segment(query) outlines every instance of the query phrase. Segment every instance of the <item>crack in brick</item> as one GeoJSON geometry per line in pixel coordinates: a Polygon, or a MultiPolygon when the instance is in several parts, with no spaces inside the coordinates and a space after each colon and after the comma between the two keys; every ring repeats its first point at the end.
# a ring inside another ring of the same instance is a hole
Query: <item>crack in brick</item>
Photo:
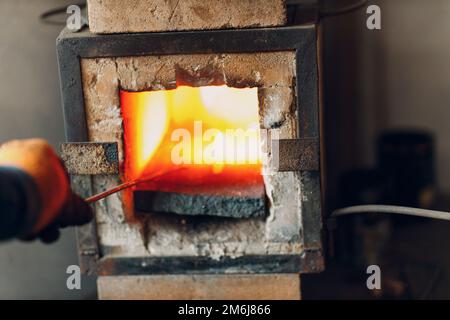
{"type": "Polygon", "coordinates": [[[178,7],[179,4],[181,0],[178,0],[176,4],[173,9],[169,18],[169,22],[171,22],[174,16],[175,12],[178,7]]]}

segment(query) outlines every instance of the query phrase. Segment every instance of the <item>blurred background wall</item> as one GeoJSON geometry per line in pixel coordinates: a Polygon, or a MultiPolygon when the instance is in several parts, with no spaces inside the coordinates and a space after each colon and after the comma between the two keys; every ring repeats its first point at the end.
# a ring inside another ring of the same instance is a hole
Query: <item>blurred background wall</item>
{"type": "MultiPolygon", "coordinates": [[[[49,9],[63,5],[69,5],[72,1],[62,0],[0,0],[0,143],[10,139],[40,137],[49,140],[55,148],[59,149],[59,144],[64,141],[64,132],[60,98],[55,42],[62,27],[43,24],[39,21],[39,14],[49,9]]],[[[51,245],[44,245],[40,243],[25,244],[17,242],[13,242],[0,245],[0,299],[24,298],[59,299],[86,299],[95,297],[95,279],[83,278],[81,291],[69,291],[66,287],[66,266],[78,264],[74,230],[64,230],[58,243],[51,245]]]]}
{"type": "MultiPolygon", "coordinates": [[[[372,0],[367,4],[378,4],[381,9],[382,30],[371,31],[366,28],[366,20],[368,16],[365,11],[367,6],[356,12],[323,20],[323,36],[325,108],[325,120],[328,185],[332,208],[335,204],[339,177],[344,171],[363,166],[371,166],[375,164],[375,145],[377,136],[382,130],[400,128],[411,128],[426,129],[434,133],[436,141],[436,163],[438,184],[442,192],[450,194],[450,126],[448,122],[450,118],[450,41],[450,0],[372,0]]],[[[353,2],[346,0],[331,0],[326,3],[342,5],[353,2]]]]}
{"type": "Polygon", "coordinates": [[[444,0],[427,1],[423,0],[400,0],[390,1],[386,0],[382,2],[385,20],[384,29],[381,45],[383,54],[384,89],[385,112],[383,122],[384,127],[409,126],[422,127],[435,133],[437,145],[437,164],[438,182],[442,191],[450,194],[450,45],[450,1],[444,0]]]}

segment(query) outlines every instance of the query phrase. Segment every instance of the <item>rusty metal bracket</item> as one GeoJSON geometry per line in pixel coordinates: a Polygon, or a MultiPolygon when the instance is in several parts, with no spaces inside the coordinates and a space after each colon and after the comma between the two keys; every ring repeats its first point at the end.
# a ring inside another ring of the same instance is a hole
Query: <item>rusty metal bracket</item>
{"type": "Polygon", "coordinates": [[[97,266],[96,274],[101,276],[118,275],[175,274],[239,274],[300,273],[316,273],[324,270],[324,259],[321,250],[306,250],[302,255],[250,255],[234,258],[226,257],[216,260],[209,257],[200,256],[166,257],[106,257],[99,260],[97,266]]]}
{"type": "Polygon", "coordinates": [[[284,139],[273,141],[278,144],[279,150],[279,160],[278,171],[282,172],[303,171],[318,171],[320,159],[319,154],[320,147],[318,138],[306,138],[302,139],[284,139]]]}
{"type": "Polygon", "coordinates": [[[113,174],[119,174],[118,146],[116,142],[83,142],[81,143],[65,143],[61,145],[62,157],[69,175],[90,175],[113,174]]]}

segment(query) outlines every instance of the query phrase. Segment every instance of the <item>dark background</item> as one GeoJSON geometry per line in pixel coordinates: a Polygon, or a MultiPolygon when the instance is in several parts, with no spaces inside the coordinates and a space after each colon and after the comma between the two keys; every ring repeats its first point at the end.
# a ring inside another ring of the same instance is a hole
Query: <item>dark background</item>
{"type": "MultiPolygon", "coordinates": [[[[382,30],[371,31],[366,28],[366,6],[354,13],[322,19],[322,33],[324,109],[326,199],[327,215],[341,204],[339,182],[343,173],[359,168],[376,166],[376,141],[379,133],[393,129],[404,129],[425,130],[433,134],[436,148],[434,161],[438,194],[446,198],[450,191],[450,62],[450,44],[447,40],[450,35],[450,0],[380,0],[367,2],[381,7],[382,30]]],[[[392,224],[391,236],[385,248],[389,253],[388,265],[382,268],[383,278],[390,278],[390,283],[383,286],[400,292],[403,285],[404,293],[397,295],[391,292],[385,298],[450,298],[450,223],[446,221],[401,221],[392,224]]],[[[302,277],[304,298],[371,298],[375,297],[366,289],[366,266],[349,263],[337,263],[335,259],[328,259],[327,270],[323,275],[302,277]]],[[[338,0],[326,2],[341,6],[355,1],[338,0]]],[[[334,244],[328,247],[328,254],[336,254],[334,244]]],[[[449,204],[439,207],[445,210],[450,210],[449,204]]],[[[372,244],[380,240],[375,237],[372,244]]]]}

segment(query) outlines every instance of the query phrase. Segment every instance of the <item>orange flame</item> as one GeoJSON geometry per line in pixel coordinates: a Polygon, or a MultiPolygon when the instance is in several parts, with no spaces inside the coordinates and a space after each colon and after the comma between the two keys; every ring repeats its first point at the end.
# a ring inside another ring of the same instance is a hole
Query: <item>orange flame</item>
{"type": "MultiPolygon", "coordinates": [[[[193,87],[181,86],[176,89],[168,90],[137,92],[121,91],[120,95],[124,125],[125,159],[125,179],[130,180],[157,172],[169,172],[181,166],[188,167],[174,177],[166,176],[163,180],[158,182],[158,190],[199,192],[199,189],[208,191],[213,184],[215,188],[243,185],[262,185],[258,105],[257,87],[240,89],[223,86],[193,87]]],[[[139,188],[156,189],[156,185],[150,183],[139,188]]]]}

